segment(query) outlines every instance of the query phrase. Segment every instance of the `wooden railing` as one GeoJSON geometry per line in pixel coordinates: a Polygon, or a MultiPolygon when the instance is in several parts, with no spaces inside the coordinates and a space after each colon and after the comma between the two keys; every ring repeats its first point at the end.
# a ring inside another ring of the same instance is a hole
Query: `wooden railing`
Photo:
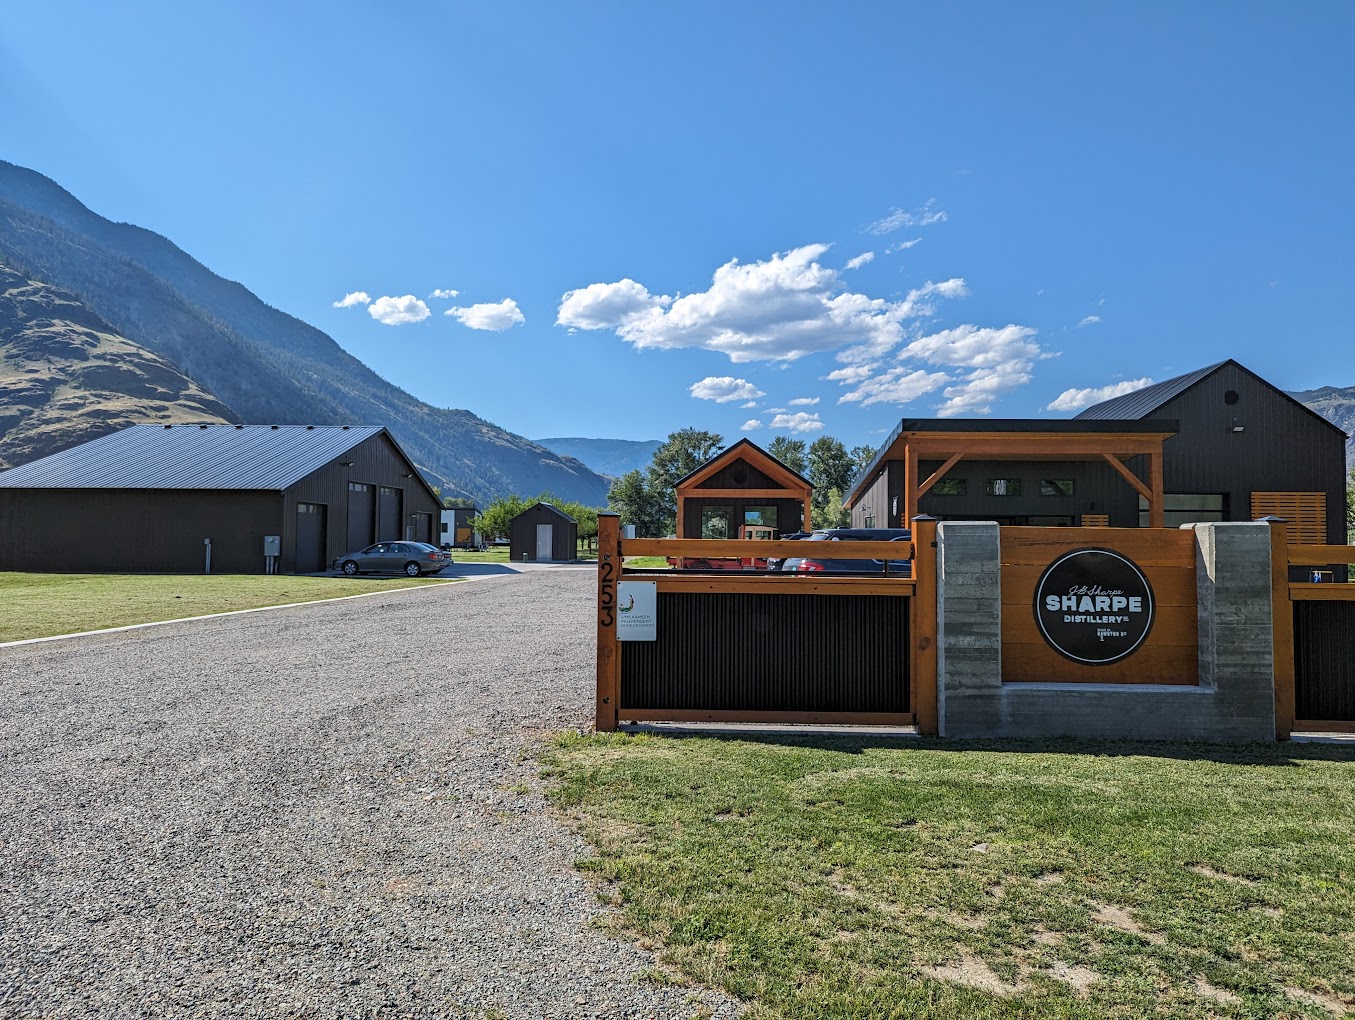
{"type": "Polygon", "coordinates": [[[910,631],[912,647],[909,653],[910,709],[921,733],[936,733],[935,627],[935,521],[916,521],[913,541],[810,542],[781,540],[713,539],[622,539],[616,516],[602,513],[599,518],[597,705],[596,726],[598,730],[614,730],[619,722],[622,645],[615,636],[617,583],[633,580],[654,581],[657,593],[705,593],[801,595],[877,595],[910,597],[910,631]],[[910,561],[907,571],[893,565],[877,573],[787,572],[758,569],[683,569],[626,565],[626,557],[669,557],[679,562],[705,559],[778,559],[795,558],[910,561]]]}
{"type": "MultiPolygon", "coordinates": [[[[1319,569],[1335,565],[1346,565],[1355,564],[1355,546],[1298,544],[1287,546],[1287,565],[1319,569]]],[[[1291,582],[1289,584],[1289,598],[1293,601],[1355,601],[1355,583],[1309,582],[1291,582]]]]}

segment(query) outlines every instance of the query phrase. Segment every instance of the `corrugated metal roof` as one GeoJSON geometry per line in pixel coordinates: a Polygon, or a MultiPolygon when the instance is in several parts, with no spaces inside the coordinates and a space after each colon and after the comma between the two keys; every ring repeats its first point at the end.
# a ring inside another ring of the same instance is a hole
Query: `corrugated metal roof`
{"type": "Polygon", "coordinates": [[[86,488],[282,490],[346,453],[365,440],[385,430],[380,426],[313,426],[146,425],[130,427],[76,447],[0,473],[0,488],[86,488]]]}
{"type": "Polygon", "coordinates": [[[1081,419],[1128,419],[1144,417],[1228,363],[1224,361],[1162,382],[1151,385],[1091,406],[1074,416],[1074,420],[1081,419]]]}

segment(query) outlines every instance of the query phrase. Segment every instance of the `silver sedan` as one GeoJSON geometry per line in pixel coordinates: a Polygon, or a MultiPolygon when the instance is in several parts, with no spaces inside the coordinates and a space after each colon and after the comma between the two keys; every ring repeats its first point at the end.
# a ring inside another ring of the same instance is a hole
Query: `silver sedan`
{"type": "Polygon", "coordinates": [[[451,563],[450,554],[428,543],[401,541],[377,543],[359,551],[346,553],[334,560],[332,568],[350,577],[365,572],[401,572],[413,577],[429,574],[437,574],[451,563]]]}

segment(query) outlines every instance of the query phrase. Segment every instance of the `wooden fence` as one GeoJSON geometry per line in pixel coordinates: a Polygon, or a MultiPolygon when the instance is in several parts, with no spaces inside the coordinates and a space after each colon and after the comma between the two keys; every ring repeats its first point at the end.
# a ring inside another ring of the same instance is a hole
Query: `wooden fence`
{"type": "Polygon", "coordinates": [[[599,516],[596,729],[613,731],[623,721],[714,721],[917,725],[922,733],[936,733],[935,606],[935,521],[918,520],[907,554],[894,542],[855,542],[834,548],[844,558],[912,559],[911,576],[863,576],[742,570],[683,571],[626,566],[624,557],[655,556],[681,559],[803,557],[807,545],[792,541],[622,539],[616,515],[599,516]],[[630,581],[653,582],[657,601],[657,640],[623,642],[618,635],[618,585],[630,581]]]}
{"type": "Polygon", "coordinates": [[[1271,517],[1272,586],[1275,662],[1277,738],[1286,739],[1292,730],[1323,731],[1355,731],[1355,583],[1290,582],[1288,568],[1296,566],[1326,571],[1334,565],[1355,564],[1355,547],[1288,543],[1288,522],[1271,517]]]}

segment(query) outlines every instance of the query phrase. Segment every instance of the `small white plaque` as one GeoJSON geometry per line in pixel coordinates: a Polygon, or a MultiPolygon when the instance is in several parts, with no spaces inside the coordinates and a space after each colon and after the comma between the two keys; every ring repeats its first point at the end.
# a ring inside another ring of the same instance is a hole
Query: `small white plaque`
{"type": "Polygon", "coordinates": [[[617,639],[623,641],[655,641],[657,637],[657,605],[656,582],[624,581],[618,583],[617,639]]]}

